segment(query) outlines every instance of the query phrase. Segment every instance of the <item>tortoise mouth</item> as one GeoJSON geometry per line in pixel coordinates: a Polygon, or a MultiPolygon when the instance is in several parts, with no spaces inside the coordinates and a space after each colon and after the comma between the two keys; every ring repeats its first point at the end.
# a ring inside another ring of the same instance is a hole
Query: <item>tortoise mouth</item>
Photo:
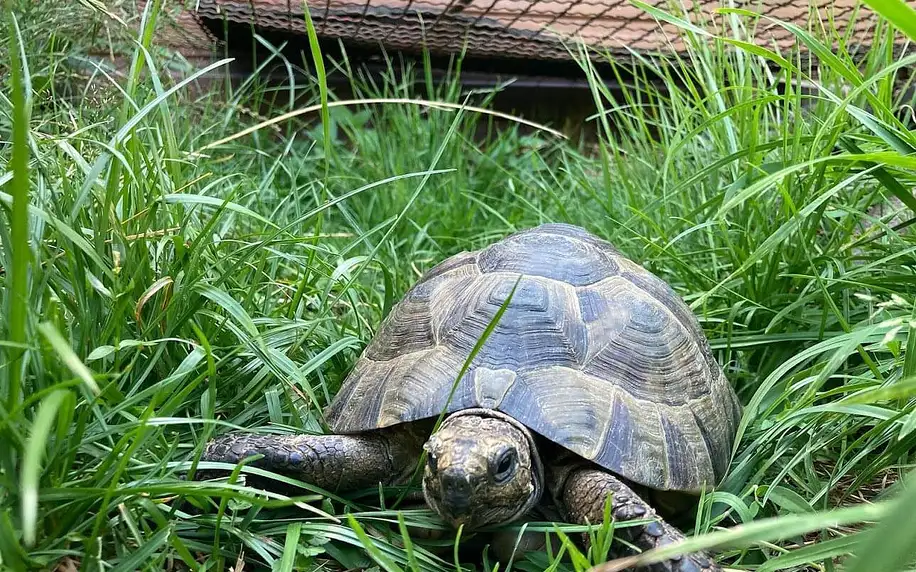
{"type": "Polygon", "coordinates": [[[452,528],[457,529],[463,526],[466,529],[472,529],[477,528],[478,524],[476,521],[468,503],[456,506],[444,503],[440,505],[442,519],[443,518],[452,528]]]}
{"type": "Polygon", "coordinates": [[[422,481],[423,493],[429,508],[436,512],[444,521],[454,528],[464,525],[466,529],[472,527],[474,513],[472,499],[473,492],[470,486],[470,480],[460,475],[449,472],[446,476],[434,474],[427,466],[422,481]]]}

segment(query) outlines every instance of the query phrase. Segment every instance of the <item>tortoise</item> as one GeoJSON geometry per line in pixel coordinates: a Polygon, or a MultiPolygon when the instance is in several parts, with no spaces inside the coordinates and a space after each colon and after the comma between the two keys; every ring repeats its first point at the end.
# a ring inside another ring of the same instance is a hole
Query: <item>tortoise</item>
{"type": "MultiPolygon", "coordinates": [[[[323,435],[275,435],[225,434],[206,444],[201,460],[236,463],[252,455],[264,455],[254,464],[328,490],[345,491],[407,482],[426,452],[421,488],[427,505],[451,526],[470,530],[517,521],[545,503],[556,508],[567,522],[601,524],[608,495],[614,521],[648,519],[643,526],[620,527],[617,533],[644,550],[685,538],[679,528],[660,517],[652,505],[664,505],[665,493],[694,495],[717,484],[727,470],[741,412],[740,402],[715,359],[694,314],[668,284],[627,258],[610,243],[576,226],[552,222],[517,232],[481,250],[453,255],[427,271],[390,310],[324,414],[332,433],[323,435]],[[499,311],[503,312],[459,380],[457,376],[499,311]]],[[[693,553],[653,565],[651,571],[706,572],[722,570],[707,553],[693,553]]]]}

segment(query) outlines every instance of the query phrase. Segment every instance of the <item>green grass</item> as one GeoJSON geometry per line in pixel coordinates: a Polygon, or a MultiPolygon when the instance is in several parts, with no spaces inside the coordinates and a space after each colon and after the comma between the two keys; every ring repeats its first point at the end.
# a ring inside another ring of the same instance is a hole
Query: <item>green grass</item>
{"type": "MultiPolygon", "coordinates": [[[[454,555],[451,538],[404,537],[415,528],[441,529],[427,509],[391,509],[398,492],[291,498],[255,491],[241,482],[183,481],[208,437],[231,428],[271,426],[274,431],[320,431],[320,413],[389,308],[425,269],[458,250],[478,248],[517,229],[548,221],[573,222],[609,239],[671,284],[697,312],[720,362],[747,407],[729,476],[719,489],[703,498],[690,544],[715,547],[723,563],[736,570],[839,570],[833,559],[861,552],[847,569],[897,571],[916,554],[910,519],[916,494],[898,496],[916,444],[916,338],[908,334],[916,312],[916,244],[906,226],[916,205],[916,133],[898,89],[913,56],[900,60],[888,41],[901,35],[887,28],[855,64],[842,30],[793,31],[824,63],[817,75],[794,53],[776,54],[741,43],[754,18],[735,12],[727,39],[696,28],[683,59],[664,67],[649,61],[622,96],[594,84],[602,136],[597,153],[545,131],[514,124],[498,130],[491,114],[406,104],[319,106],[311,122],[285,121],[232,138],[261,121],[322,100],[317,80],[270,88],[255,78],[227,90],[168,81],[163,67],[179,64],[151,42],[155,12],[128,17],[129,29],[76,3],[23,3],[1,27],[7,52],[0,60],[0,295],[4,309],[0,333],[0,552],[3,568],[50,568],[67,558],[92,571],[190,567],[295,570],[376,565],[387,570],[495,569],[492,552],[454,555]],[[94,68],[85,57],[92,45],[126,50],[134,59],[125,77],[94,68]]],[[[358,98],[417,98],[487,107],[488,93],[465,97],[455,85],[411,87],[392,78],[372,81],[353,76],[358,98]]],[[[511,566],[521,570],[582,570],[602,559],[607,530],[590,554],[563,542],[560,554],[535,553],[511,566]]],[[[533,523],[528,530],[555,531],[551,524],[533,523]]],[[[300,66],[277,57],[264,65],[300,66]]],[[[348,72],[343,64],[316,75],[348,72]]]]}

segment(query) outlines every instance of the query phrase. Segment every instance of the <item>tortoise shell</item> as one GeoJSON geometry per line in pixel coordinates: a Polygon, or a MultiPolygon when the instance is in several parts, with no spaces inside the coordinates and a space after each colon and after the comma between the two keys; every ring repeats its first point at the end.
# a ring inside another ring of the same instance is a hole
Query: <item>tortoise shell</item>
{"type": "Polygon", "coordinates": [[[479,251],[456,254],[429,270],[391,310],[326,412],[331,428],[338,433],[355,433],[433,417],[442,413],[477,407],[502,411],[543,437],[627,479],[656,489],[692,492],[717,484],[727,469],[741,411],[738,399],[712,354],[707,341],[692,311],[665,282],[626,258],[611,245],[580,228],[563,224],[544,224],[512,235],[479,251]],[[448,399],[462,366],[514,287],[515,291],[502,316],[448,399]]]}

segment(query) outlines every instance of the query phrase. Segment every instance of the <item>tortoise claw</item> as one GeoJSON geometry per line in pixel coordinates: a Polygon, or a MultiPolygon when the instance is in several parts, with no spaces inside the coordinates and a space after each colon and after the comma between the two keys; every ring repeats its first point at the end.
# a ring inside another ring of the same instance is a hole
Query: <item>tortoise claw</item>
{"type": "MultiPolygon", "coordinates": [[[[698,552],[676,557],[669,560],[654,564],[641,570],[648,572],[721,572],[721,567],[704,552],[698,552]]],[[[662,520],[650,523],[643,527],[641,532],[634,534],[632,538],[636,544],[646,550],[674,543],[683,538],[683,533],[662,520]]]]}
{"type": "Polygon", "coordinates": [[[692,554],[686,556],[659,563],[646,568],[644,572],[721,572],[721,568],[713,561],[709,558],[702,554],[692,554]]]}

